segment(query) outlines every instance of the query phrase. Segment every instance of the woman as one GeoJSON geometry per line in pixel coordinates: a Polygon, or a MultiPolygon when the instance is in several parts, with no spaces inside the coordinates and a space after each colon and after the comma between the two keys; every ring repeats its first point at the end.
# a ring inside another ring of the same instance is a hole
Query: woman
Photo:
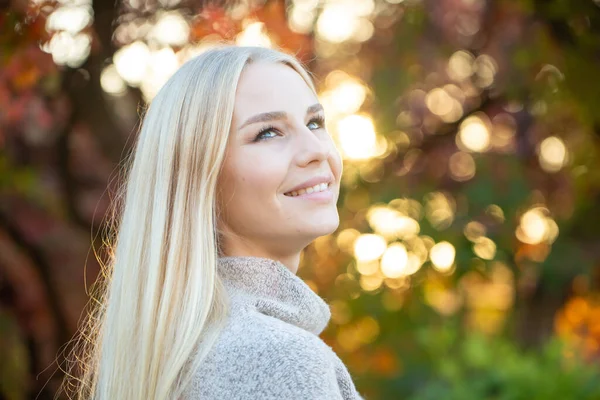
{"type": "Polygon", "coordinates": [[[310,76],[294,57],[272,49],[223,45],[207,51],[184,64],[161,89],[148,108],[130,161],[119,213],[116,240],[97,314],[89,319],[90,332],[82,332],[86,352],[77,354],[84,372],[76,393],[79,399],[361,399],[344,364],[319,337],[331,317],[329,306],[296,275],[302,250],[317,237],[331,233],[339,226],[337,206],[342,168],[340,156],[324,125],[324,115],[310,76]]]}

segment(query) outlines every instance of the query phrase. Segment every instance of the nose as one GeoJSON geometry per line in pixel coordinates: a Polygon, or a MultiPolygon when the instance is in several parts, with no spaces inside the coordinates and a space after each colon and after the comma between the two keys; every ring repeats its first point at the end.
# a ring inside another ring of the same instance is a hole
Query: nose
{"type": "Polygon", "coordinates": [[[312,162],[316,162],[318,164],[325,160],[327,160],[331,151],[331,146],[326,137],[327,133],[322,131],[314,131],[305,126],[299,127],[299,133],[296,137],[295,149],[296,147],[295,155],[298,166],[304,166],[308,165],[312,162]]]}

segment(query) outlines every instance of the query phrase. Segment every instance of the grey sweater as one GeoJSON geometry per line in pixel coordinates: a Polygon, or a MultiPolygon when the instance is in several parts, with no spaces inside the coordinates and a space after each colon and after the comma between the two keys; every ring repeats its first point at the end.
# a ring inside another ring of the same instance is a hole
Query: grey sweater
{"type": "Polygon", "coordinates": [[[278,261],[266,258],[247,256],[218,258],[218,273],[222,278],[231,302],[231,312],[224,329],[199,370],[194,373],[194,378],[184,397],[190,400],[203,399],[218,400],[252,399],[321,400],[329,399],[365,400],[357,391],[348,370],[330,346],[318,336],[328,324],[331,314],[328,304],[301,279],[278,261]]]}

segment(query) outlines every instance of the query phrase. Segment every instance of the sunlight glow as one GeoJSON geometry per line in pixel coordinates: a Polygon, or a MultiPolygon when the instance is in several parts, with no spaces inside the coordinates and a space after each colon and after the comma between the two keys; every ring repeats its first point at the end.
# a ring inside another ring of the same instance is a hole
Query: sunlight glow
{"type": "Polygon", "coordinates": [[[341,119],[337,124],[337,133],[343,154],[346,158],[355,159],[368,159],[384,152],[381,148],[381,141],[377,137],[373,123],[369,116],[357,114],[353,114],[341,119]]]}
{"type": "Polygon", "coordinates": [[[126,82],[133,86],[139,86],[145,76],[150,58],[150,51],[145,43],[141,41],[137,41],[123,47],[116,51],[113,57],[114,63],[118,73],[126,82]]]}
{"type": "Polygon", "coordinates": [[[449,160],[449,170],[451,177],[455,180],[460,182],[469,180],[475,176],[476,169],[476,165],[474,159],[470,154],[466,152],[458,151],[451,156],[449,160]]]}
{"type": "Polygon", "coordinates": [[[354,243],[354,254],[356,259],[361,262],[376,260],[383,254],[387,247],[387,242],[382,236],[375,234],[363,234],[358,237],[354,243]]]}
{"type": "Polygon", "coordinates": [[[185,19],[179,12],[168,12],[161,15],[147,37],[151,40],[155,40],[162,45],[167,45],[180,46],[186,44],[189,39],[190,28],[187,21],[185,19]]]}
{"type": "Polygon", "coordinates": [[[266,28],[264,23],[259,21],[255,21],[248,24],[243,31],[239,33],[236,37],[236,44],[242,46],[252,46],[265,47],[269,48],[272,47],[272,42],[267,33],[266,28]]]}
{"type": "Polygon", "coordinates": [[[537,244],[545,241],[549,243],[554,242],[558,235],[559,231],[558,226],[555,221],[551,218],[549,210],[546,207],[541,206],[530,209],[521,216],[520,223],[517,229],[516,234],[517,238],[522,242],[530,244],[537,244]]]}
{"type": "Polygon", "coordinates": [[[471,53],[461,50],[456,52],[450,57],[447,68],[447,73],[450,78],[454,80],[459,82],[467,79],[474,73],[473,65],[475,58],[471,53]]]}
{"type": "Polygon", "coordinates": [[[366,95],[366,87],[357,80],[350,77],[348,79],[342,82],[336,87],[331,90],[331,94],[334,106],[335,106],[338,112],[349,114],[353,113],[359,110],[365,99],[366,95]]]}
{"type": "Polygon", "coordinates": [[[178,60],[174,52],[169,46],[158,51],[151,52],[147,70],[141,86],[142,91],[146,100],[152,99],[164,84],[173,74],[179,66],[178,60]]]}
{"type": "Polygon", "coordinates": [[[106,93],[117,96],[123,95],[127,89],[127,85],[118,73],[113,63],[104,68],[101,74],[100,80],[102,88],[106,93]]]}
{"type": "Polygon", "coordinates": [[[358,26],[358,22],[352,11],[351,5],[341,3],[343,4],[327,4],[321,13],[317,21],[317,34],[322,38],[330,42],[337,43],[343,42],[351,38],[358,26]]]}
{"type": "Polygon", "coordinates": [[[392,243],[386,250],[381,259],[381,270],[384,275],[389,278],[397,278],[404,275],[408,264],[408,253],[406,247],[401,243],[392,243]]]}
{"type": "Polygon", "coordinates": [[[51,13],[46,21],[46,29],[49,31],[65,31],[73,35],[75,35],[89,25],[92,21],[92,11],[90,7],[85,5],[75,6],[70,6],[66,5],[57,8],[51,13]]]}
{"type": "Polygon", "coordinates": [[[457,144],[463,151],[484,152],[489,149],[491,140],[489,127],[485,120],[479,115],[472,115],[464,120],[461,124],[457,138],[457,144]]]}
{"type": "Polygon", "coordinates": [[[543,140],[540,145],[538,151],[539,163],[544,170],[548,172],[556,172],[562,169],[563,166],[566,165],[568,158],[568,153],[564,142],[559,138],[554,135],[543,140]]]}
{"type": "Polygon", "coordinates": [[[454,262],[456,252],[454,246],[450,243],[446,241],[443,241],[436,244],[431,248],[430,253],[430,258],[435,269],[436,269],[442,272],[445,272],[450,270],[454,262]]]}
{"type": "Polygon", "coordinates": [[[425,209],[426,217],[434,228],[438,230],[442,230],[448,228],[454,220],[455,214],[455,204],[454,200],[449,193],[439,192],[430,192],[425,197],[425,209]]]}
{"type": "Polygon", "coordinates": [[[67,65],[72,68],[78,67],[83,64],[89,55],[91,48],[91,37],[86,33],[82,33],[72,34],[66,31],[61,31],[53,35],[52,38],[48,44],[48,51],[51,52],[54,62],[59,65],[67,65]]]}

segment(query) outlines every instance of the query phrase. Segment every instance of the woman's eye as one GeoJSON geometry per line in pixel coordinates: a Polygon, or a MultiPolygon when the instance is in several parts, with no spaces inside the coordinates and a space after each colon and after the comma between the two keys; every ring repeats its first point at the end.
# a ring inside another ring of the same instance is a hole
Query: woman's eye
{"type": "MultiPolygon", "coordinates": [[[[255,137],[254,141],[257,142],[273,138],[274,137],[279,135],[273,126],[268,126],[260,131],[255,137]],[[266,136],[267,133],[273,133],[273,136],[266,136]]],[[[325,122],[323,116],[317,116],[309,121],[308,126],[311,124],[317,124],[314,129],[324,128],[325,122]]]]}
{"type": "Polygon", "coordinates": [[[314,118],[309,122],[309,126],[312,123],[316,123],[317,125],[318,126],[314,129],[323,128],[324,126],[324,118],[321,116],[319,116],[314,118]]]}
{"type": "Polygon", "coordinates": [[[274,127],[267,127],[259,132],[255,138],[255,141],[259,141],[271,138],[272,137],[277,136],[277,134],[274,130],[274,127]],[[270,132],[274,134],[274,136],[269,137],[265,137],[265,134],[270,132]]]}

